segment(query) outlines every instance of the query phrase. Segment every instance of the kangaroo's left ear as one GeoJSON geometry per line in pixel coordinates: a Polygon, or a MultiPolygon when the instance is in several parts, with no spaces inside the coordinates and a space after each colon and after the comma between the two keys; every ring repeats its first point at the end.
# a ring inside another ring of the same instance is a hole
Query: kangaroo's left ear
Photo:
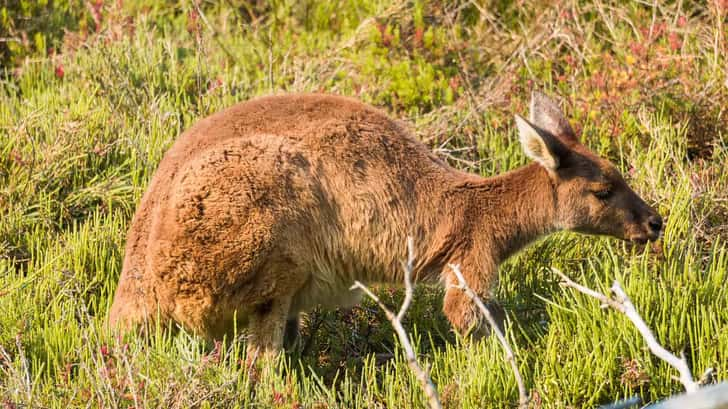
{"type": "Polygon", "coordinates": [[[578,142],[576,135],[557,103],[539,91],[533,91],[530,106],[530,121],[536,126],[566,141],[571,141],[578,142]]]}
{"type": "Polygon", "coordinates": [[[540,129],[518,115],[515,118],[518,129],[520,141],[523,149],[527,156],[540,164],[550,172],[556,171],[569,153],[569,149],[547,130],[540,129]]]}

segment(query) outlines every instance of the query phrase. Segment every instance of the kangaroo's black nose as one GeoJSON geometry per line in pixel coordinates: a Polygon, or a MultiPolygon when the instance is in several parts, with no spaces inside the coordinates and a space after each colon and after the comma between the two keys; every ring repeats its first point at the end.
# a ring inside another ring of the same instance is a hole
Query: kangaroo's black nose
{"type": "Polygon", "coordinates": [[[663,224],[662,218],[658,215],[653,215],[655,216],[650,216],[647,221],[650,228],[653,232],[658,233],[662,230],[663,224]]]}

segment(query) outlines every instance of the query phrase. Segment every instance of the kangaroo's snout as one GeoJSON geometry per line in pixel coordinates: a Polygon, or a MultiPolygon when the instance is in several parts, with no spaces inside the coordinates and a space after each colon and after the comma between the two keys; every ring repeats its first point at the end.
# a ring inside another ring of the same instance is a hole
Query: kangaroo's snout
{"type": "Polygon", "coordinates": [[[647,219],[647,224],[650,228],[651,232],[659,234],[662,230],[662,218],[661,216],[656,214],[657,215],[651,216],[647,219]]]}
{"type": "Polygon", "coordinates": [[[652,208],[645,203],[640,211],[641,215],[636,217],[640,221],[633,227],[633,234],[628,236],[628,240],[637,243],[644,244],[650,241],[657,241],[662,235],[664,224],[663,218],[652,208]]]}
{"type": "Polygon", "coordinates": [[[662,217],[657,214],[651,216],[647,219],[647,223],[649,234],[650,241],[654,241],[658,239],[662,231],[663,225],[663,221],[662,217]]]}

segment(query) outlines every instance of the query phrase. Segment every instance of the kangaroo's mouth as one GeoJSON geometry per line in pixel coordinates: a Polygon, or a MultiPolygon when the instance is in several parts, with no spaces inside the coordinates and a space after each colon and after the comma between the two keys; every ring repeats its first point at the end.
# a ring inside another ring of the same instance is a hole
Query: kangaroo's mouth
{"type": "Polygon", "coordinates": [[[656,232],[658,233],[642,234],[638,234],[627,237],[627,241],[638,244],[643,245],[648,244],[648,242],[655,242],[659,240],[662,236],[662,232],[656,232]]]}
{"type": "Polygon", "coordinates": [[[626,240],[637,244],[644,245],[650,242],[656,242],[661,238],[663,234],[663,230],[657,230],[640,226],[637,228],[628,229],[626,236],[626,240]]]}
{"type": "Polygon", "coordinates": [[[642,245],[648,244],[647,243],[651,240],[646,236],[635,236],[628,238],[628,241],[642,245]]]}

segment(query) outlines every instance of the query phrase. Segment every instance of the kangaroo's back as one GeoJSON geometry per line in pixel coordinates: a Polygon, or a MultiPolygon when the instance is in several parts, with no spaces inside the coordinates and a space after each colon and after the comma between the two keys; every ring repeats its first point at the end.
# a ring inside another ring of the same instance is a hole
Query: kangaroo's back
{"type": "Polygon", "coordinates": [[[413,226],[432,226],[432,220],[419,220],[420,215],[433,219],[438,212],[429,192],[443,184],[441,179],[454,172],[436,158],[397,123],[378,110],[349,98],[325,95],[288,95],[262,98],[239,104],[202,120],[180,136],[171,149],[165,154],[135,215],[129,234],[122,275],[110,317],[112,323],[144,320],[158,312],[210,337],[230,326],[230,316],[234,313],[246,320],[254,306],[288,293],[299,293],[286,308],[299,311],[322,303],[347,304],[348,288],[357,276],[384,281],[386,272],[397,269],[400,243],[413,226]]]}

